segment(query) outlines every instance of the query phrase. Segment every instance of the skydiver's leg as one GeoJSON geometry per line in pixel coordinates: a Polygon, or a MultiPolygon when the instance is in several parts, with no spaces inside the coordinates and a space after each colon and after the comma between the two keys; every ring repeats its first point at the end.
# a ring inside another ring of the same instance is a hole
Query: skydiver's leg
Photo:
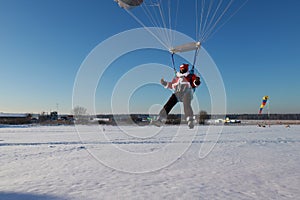
{"type": "Polygon", "coordinates": [[[191,92],[187,92],[183,98],[184,109],[185,117],[188,118],[188,116],[191,120],[193,117],[193,111],[191,106],[191,102],[193,97],[193,93],[191,92]]]}
{"type": "Polygon", "coordinates": [[[172,94],[172,95],[162,109],[159,114],[159,118],[162,119],[166,119],[167,117],[167,116],[172,109],[176,104],[178,101],[178,100],[175,94],[172,94]]]}
{"type": "Polygon", "coordinates": [[[194,128],[194,122],[193,111],[191,105],[191,101],[193,97],[193,93],[191,92],[187,92],[189,93],[186,93],[183,99],[184,109],[185,115],[187,122],[188,125],[190,129],[194,128]]]}

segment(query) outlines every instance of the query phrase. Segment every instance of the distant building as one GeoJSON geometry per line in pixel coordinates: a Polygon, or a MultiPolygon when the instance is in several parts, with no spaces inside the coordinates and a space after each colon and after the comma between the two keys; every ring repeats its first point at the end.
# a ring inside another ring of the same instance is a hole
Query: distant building
{"type": "Polygon", "coordinates": [[[58,112],[54,111],[50,113],[50,120],[58,120],[58,112]]]}
{"type": "Polygon", "coordinates": [[[74,120],[74,116],[72,115],[60,115],[59,119],[65,121],[69,121],[73,122],[74,120]]]}
{"type": "Polygon", "coordinates": [[[208,124],[224,124],[225,122],[225,120],[223,119],[210,119],[205,122],[208,124]]]}
{"type": "Polygon", "coordinates": [[[30,114],[26,114],[10,113],[0,113],[0,124],[27,124],[31,123],[32,117],[32,115],[30,114]]]}

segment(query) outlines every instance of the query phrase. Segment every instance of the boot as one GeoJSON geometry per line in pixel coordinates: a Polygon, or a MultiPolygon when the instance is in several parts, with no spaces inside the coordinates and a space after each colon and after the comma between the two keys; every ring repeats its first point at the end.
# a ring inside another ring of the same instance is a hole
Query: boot
{"type": "Polygon", "coordinates": [[[187,122],[190,129],[193,129],[194,127],[194,117],[190,116],[188,117],[187,118],[187,122]]]}
{"type": "Polygon", "coordinates": [[[164,122],[164,118],[163,120],[162,117],[159,116],[156,120],[152,120],[150,124],[155,126],[159,127],[163,126],[164,122]]]}

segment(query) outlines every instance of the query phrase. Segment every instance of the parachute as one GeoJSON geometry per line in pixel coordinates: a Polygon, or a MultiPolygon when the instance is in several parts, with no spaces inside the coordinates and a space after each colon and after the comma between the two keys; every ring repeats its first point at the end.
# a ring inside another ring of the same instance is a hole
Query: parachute
{"type": "Polygon", "coordinates": [[[193,65],[193,69],[196,61],[196,58],[203,43],[209,39],[229,20],[244,6],[248,0],[113,0],[116,2],[141,25],[153,35],[172,55],[183,52],[190,51],[195,51],[195,56],[193,65]],[[185,41],[182,43],[175,38],[175,34],[173,30],[186,34],[192,37],[195,41],[185,41]],[[157,32],[149,29],[149,27],[158,27],[157,32]]]}
{"type": "Polygon", "coordinates": [[[260,107],[259,112],[259,114],[261,114],[263,109],[265,106],[269,98],[269,96],[265,96],[261,99],[263,100],[260,107]]]}
{"type": "Polygon", "coordinates": [[[200,48],[200,45],[208,39],[244,6],[248,0],[174,0],[113,0],[118,3],[120,7],[127,11],[136,21],[144,27],[158,27],[166,29],[159,33],[161,41],[166,45],[171,52],[182,52],[181,48],[177,48],[174,46],[174,39],[171,30],[182,30],[181,32],[185,33],[187,29],[195,28],[195,41],[192,41],[188,44],[183,44],[190,47],[187,50],[200,48]]]}
{"type": "Polygon", "coordinates": [[[143,2],[143,0],[115,0],[115,3],[116,1],[119,5],[121,7],[125,9],[131,9],[142,4],[143,2]]]}

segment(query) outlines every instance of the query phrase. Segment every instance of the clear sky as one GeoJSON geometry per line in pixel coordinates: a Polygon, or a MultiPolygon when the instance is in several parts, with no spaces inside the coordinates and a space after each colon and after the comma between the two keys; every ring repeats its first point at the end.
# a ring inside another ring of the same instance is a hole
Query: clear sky
{"type": "MultiPolygon", "coordinates": [[[[22,112],[39,113],[58,109],[60,113],[70,113],[72,109],[72,99],[73,85],[80,66],[89,53],[101,42],[114,35],[127,30],[142,27],[132,17],[111,0],[0,0],[0,112],[22,112]]],[[[237,13],[215,34],[202,45],[217,65],[223,79],[227,95],[228,113],[257,113],[263,96],[270,95],[270,113],[300,113],[300,16],[300,1],[296,0],[249,0],[245,6],[237,13]]],[[[158,103],[163,104],[171,93],[156,85],[155,87],[140,89],[131,99],[132,112],[147,112],[149,105],[158,103]],[[152,103],[150,97],[155,96],[152,103]]],[[[125,68],[112,67],[104,79],[116,79],[132,67],[138,64],[151,62],[151,53],[137,52],[134,56],[121,58],[114,64],[125,68]],[[139,62],[132,61],[138,56],[139,62]]],[[[100,94],[108,92],[113,88],[108,87],[107,91],[97,91],[96,103],[97,113],[109,113],[110,99],[100,94]]],[[[209,105],[205,83],[197,90],[196,95],[199,100],[201,109],[207,109],[209,105]]],[[[152,62],[159,62],[168,59],[164,64],[169,64],[169,58],[164,53],[159,57],[152,62]]],[[[191,32],[192,23],[185,23],[186,30],[185,34],[193,36],[191,32]]],[[[161,77],[172,78],[165,73],[161,77]]],[[[182,12],[190,12],[187,7],[182,12]]]]}

